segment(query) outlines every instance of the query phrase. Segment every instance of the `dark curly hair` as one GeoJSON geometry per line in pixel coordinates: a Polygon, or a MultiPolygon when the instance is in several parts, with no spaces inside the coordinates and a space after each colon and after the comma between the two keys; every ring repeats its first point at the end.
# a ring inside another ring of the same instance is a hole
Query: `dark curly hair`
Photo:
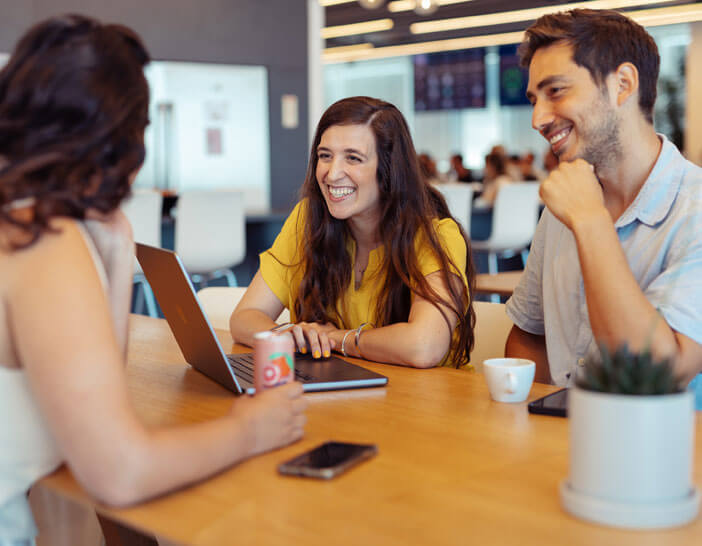
{"type": "Polygon", "coordinates": [[[61,216],[83,219],[89,207],[103,213],[112,212],[130,192],[130,177],[142,164],[145,156],[143,133],[148,120],[149,93],[143,70],[150,58],[138,35],[124,26],[105,24],[81,15],[66,15],[49,19],[34,26],[21,38],[7,64],[0,72],[0,221],[16,225],[28,234],[27,241],[15,247],[31,246],[49,227],[50,218],[61,216]],[[12,212],[12,203],[29,198],[34,205],[30,221],[20,221],[12,212]]]}
{"type": "Polygon", "coordinates": [[[653,123],[653,110],[656,98],[656,88],[659,72],[660,59],[656,43],[643,27],[619,12],[608,10],[576,9],[570,11],[554,13],[542,16],[526,30],[524,40],[518,50],[522,66],[528,68],[534,53],[539,49],[561,41],[573,46],[573,61],[588,70],[595,83],[602,86],[607,76],[625,62],[631,62],[639,71],[639,108],[649,123],[653,123]]]}
{"type": "Polygon", "coordinates": [[[467,249],[465,274],[469,285],[468,291],[462,282],[458,288],[450,280],[451,269],[458,269],[442,246],[433,225],[433,219],[452,218],[444,198],[421,176],[419,164],[406,121],[398,109],[392,104],[370,97],[353,97],[337,101],[327,109],[319,122],[311,149],[306,179],[300,196],[308,202],[307,222],[305,226],[303,266],[305,273],[295,304],[296,316],[305,321],[336,323],[337,327],[352,327],[343,323],[339,315],[337,303],[351,281],[351,258],[341,242],[352,236],[346,222],[331,216],[316,179],[317,151],[323,133],[333,125],[366,124],[374,134],[378,156],[377,178],[380,190],[381,208],[379,235],[385,249],[382,268],[386,274],[382,295],[376,303],[376,314],[381,326],[408,320],[412,292],[426,299],[438,308],[441,303],[458,317],[458,340],[453,348],[456,367],[467,364],[474,341],[475,316],[470,295],[473,289],[475,276],[469,240],[457,221],[467,249]],[[442,299],[430,286],[421,272],[415,245],[416,234],[421,234],[441,266],[441,275],[449,291],[449,301],[442,299]]]}

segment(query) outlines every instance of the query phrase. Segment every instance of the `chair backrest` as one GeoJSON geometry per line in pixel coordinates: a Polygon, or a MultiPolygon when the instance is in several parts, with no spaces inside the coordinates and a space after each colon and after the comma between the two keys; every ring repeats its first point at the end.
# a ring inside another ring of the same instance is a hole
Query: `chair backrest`
{"type": "Polygon", "coordinates": [[[453,216],[461,225],[465,231],[468,237],[470,237],[471,218],[472,206],[473,189],[469,184],[461,183],[448,183],[444,184],[436,184],[434,187],[441,192],[446,200],[450,211],[453,216]]]}
{"type": "Polygon", "coordinates": [[[476,301],[473,303],[476,314],[475,343],[470,356],[471,362],[477,371],[482,371],[482,364],[484,360],[491,358],[499,358],[504,356],[505,343],[513,324],[510,318],[506,315],[505,304],[476,301]]]}
{"type": "MultiPolygon", "coordinates": [[[[158,191],[143,189],[135,189],[130,198],[126,200],[122,203],[121,208],[129,220],[133,230],[135,241],[157,247],[161,247],[162,200],[163,202],[162,194],[158,191]]],[[[135,273],[141,273],[141,269],[135,257],[135,273]]]]}
{"type": "Polygon", "coordinates": [[[186,270],[191,274],[208,273],[221,269],[229,268],[242,262],[246,251],[244,198],[241,192],[225,190],[216,191],[187,191],[180,194],[178,199],[175,232],[175,250],[180,257],[186,270]]]}
{"type": "Polygon", "coordinates": [[[522,182],[505,185],[499,189],[493,210],[492,227],[490,238],[490,247],[496,250],[519,250],[525,248],[532,240],[538,220],[539,202],[539,184],[531,182],[522,182]]]}
{"type": "MultiPolygon", "coordinates": [[[[232,313],[238,303],[246,291],[247,287],[207,287],[198,291],[197,295],[202,307],[214,328],[229,330],[229,320],[232,313]]],[[[290,321],[289,311],[285,308],[278,318],[277,323],[282,324],[290,321]]]]}

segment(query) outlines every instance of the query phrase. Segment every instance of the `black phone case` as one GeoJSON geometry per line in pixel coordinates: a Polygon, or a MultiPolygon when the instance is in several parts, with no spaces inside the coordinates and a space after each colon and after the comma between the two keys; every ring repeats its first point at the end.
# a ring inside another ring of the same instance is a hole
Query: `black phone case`
{"type": "Polygon", "coordinates": [[[290,460],[284,462],[278,465],[278,472],[282,474],[323,479],[331,479],[359,463],[370,458],[378,453],[378,449],[376,445],[365,445],[363,450],[352,457],[332,467],[320,468],[315,468],[295,463],[296,459],[300,458],[308,452],[301,454],[290,460]]]}
{"type": "Polygon", "coordinates": [[[567,406],[559,407],[549,407],[544,405],[544,400],[559,394],[566,389],[561,389],[543,397],[533,401],[528,404],[528,409],[529,413],[547,415],[562,417],[567,417],[567,406]]]}

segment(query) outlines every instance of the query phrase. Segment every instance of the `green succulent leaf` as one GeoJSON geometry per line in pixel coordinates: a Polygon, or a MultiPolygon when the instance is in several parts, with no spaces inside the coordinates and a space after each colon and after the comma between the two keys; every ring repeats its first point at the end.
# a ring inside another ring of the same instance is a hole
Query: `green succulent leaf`
{"type": "Polygon", "coordinates": [[[631,352],[626,345],[622,345],[613,352],[603,345],[601,348],[599,358],[592,358],[587,361],[576,382],[580,388],[593,391],[637,395],[666,394],[680,392],[684,389],[680,380],[675,376],[672,365],[668,360],[656,360],[648,348],[638,353],[631,352]]]}

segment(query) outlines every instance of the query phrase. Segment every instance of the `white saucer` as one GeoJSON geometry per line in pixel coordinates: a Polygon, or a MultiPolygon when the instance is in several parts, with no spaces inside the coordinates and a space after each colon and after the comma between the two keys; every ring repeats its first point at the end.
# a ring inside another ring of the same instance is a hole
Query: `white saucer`
{"type": "Polygon", "coordinates": [[[699,511],[700,497],[698,490],[693,487],[685,497],[676,501],[659,504],[641,504],[616,502],[583,494],[573,489],[567,480],[563,480],[560,485],[561,502],[566,511],[577,517],[597,523],[616,527],[646,529],[662,528],[680,526],[686,524],[695,519],[699,511]]]}

